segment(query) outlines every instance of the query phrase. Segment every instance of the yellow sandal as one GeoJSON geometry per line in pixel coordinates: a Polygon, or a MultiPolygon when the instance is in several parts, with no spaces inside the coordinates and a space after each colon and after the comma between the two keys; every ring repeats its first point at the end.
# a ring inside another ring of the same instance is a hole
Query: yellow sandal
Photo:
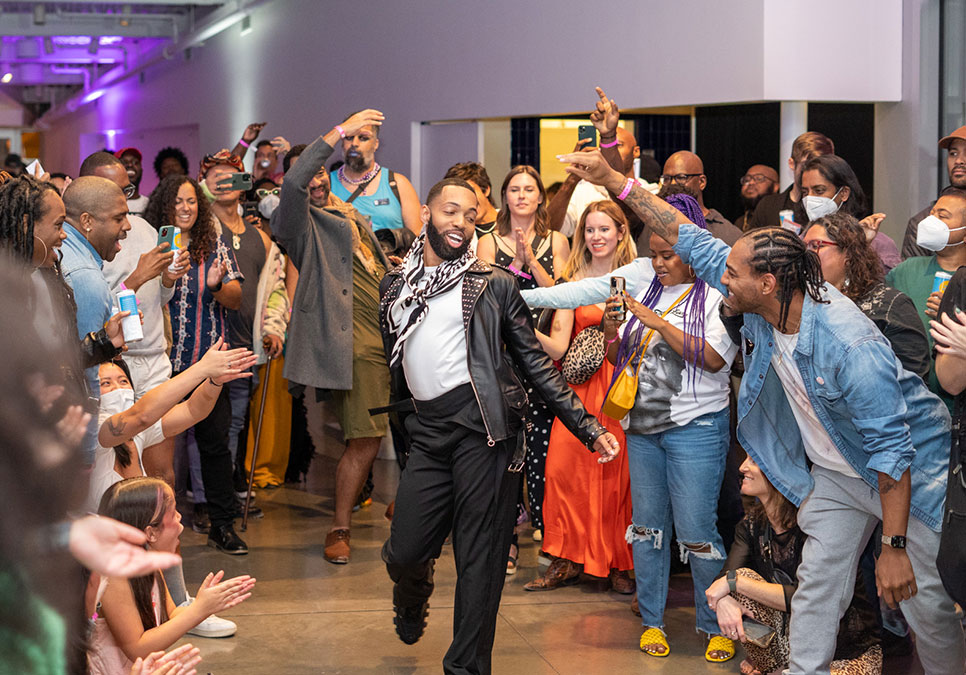
{"type": "Polygon", "coordinates": [[[711,636],[705,653],[705,657],[708,662],[718,663],[725,662],[733,658],[736,652],[734,643],[732,640],[722,636],[711,636]],[[726,658],[717,658],[712,656],[712,652],[723,652],[727,654],[726,658]]]}
{"type": "Polygon", "coordinates": [[[640,650],[651,656],[661,658],[669,656],[670,650],[665,633],[661,630],[657,628],[648,628],[643,633],[640,639],[640,650]],[[645,649],[645,645],[659,645],[664,647],[665,651],[662,653],[655,653],[645,649]]]}

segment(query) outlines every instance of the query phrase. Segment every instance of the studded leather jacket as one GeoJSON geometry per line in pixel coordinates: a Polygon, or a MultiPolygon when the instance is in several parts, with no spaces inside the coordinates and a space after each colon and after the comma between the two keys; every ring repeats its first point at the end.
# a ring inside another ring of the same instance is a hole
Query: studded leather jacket
{"type": "MultiPolygon", "coordinates": [[[[521,297],[515,281],[507,272],[478,259],[466,272],[463,282],[463,322],[468,352],[467,359],[472,387],[481,410],[490,445],[517,435],[524,424],[528,400],[519,375],[529,381],[551,410],[572,433],[589,448],[606,430],[586,409],[541,347],[535,335],[529,310],[521,297]]],[[[386,275],[381,283],[380,323],[387,360],[396,337],[388,330],[387,309],[403,287],[403,278],[398,267],[386,275]]],[[[396,403],[411,398],[401,361],[391,369],[391,400],[396,403]]]]}

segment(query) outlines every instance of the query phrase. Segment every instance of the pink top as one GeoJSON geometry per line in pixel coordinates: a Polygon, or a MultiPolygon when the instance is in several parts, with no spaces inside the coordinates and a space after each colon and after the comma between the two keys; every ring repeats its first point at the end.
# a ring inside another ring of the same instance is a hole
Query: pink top
{"type": "MultiPolygon", "coordinates": [[[[125,675],[130,673],[133,663],[118,645],[104,618],[95,614],[94,626],[91,639],[91,645],[88,650],[88,665],[90,675],[125,675]]],[[[156,624],[160,625],[161,621],[160,612],[160,594],[156,579],[152,589],[152,604],[154,611],[156,624]]],[[[100,595],[103,591],[103,587],[98,595],[98,608],[100,595]]]]}

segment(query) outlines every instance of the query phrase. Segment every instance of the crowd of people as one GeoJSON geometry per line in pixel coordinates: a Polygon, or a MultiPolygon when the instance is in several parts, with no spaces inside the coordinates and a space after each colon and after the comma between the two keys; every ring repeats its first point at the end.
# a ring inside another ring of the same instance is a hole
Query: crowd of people
{"type": "Polygon", "coordinates": [[[406,645],[418,642],[426,626],[436,558],[451,544],[457,571],[453,640],[442,662],[446,673],[489,673],[503,580],[518,571],[521,535],[537,541],[546,566],[522,587],[533,593],[589,581],[627,597],[642,626],[636,645],[647,658],[674,658],[665,618],[670,576],[686,567],[692,580],[696,630],[707,638],[706,660],[728,662],[744,647],[741,673],[881,673],[885,656],[914,642],[926,674],[962,675],[966,660],[961,603],[966,602],[961,438],[966,381],[966,126],[943,138],[950,185],[909,222],[901,248],[886,235],[847,159],[836,155],[833,140],[812,130],[796,138],[788,162],[795,180],[782,191],[775,167],[755,163],[740,180],[742,211],[732,223],[703,199],[708,180],[701,158],[686,149],[669,155],[658,175],[634,175],[641,151],[612,100],[599,87],[590,120],[600,136],[561,157],[569,177],[551,194],[534,166],[513,166],[496,192],[485,167],[470,160],[456,164],[420,199],[407,177],[376,162],[383,112],[366,108],[296,146],[281,136],[259,140],[265,123],[249,124],[237,144],[202,157],[196,175],[181,149],[166,147],[153,160],[158,186],[141,195],[143,152],[133,147],[92,153],[74,172],[28,175],[18,157],[0,176],[0,305],[8,318],[0,343],[7,364],[0,411],[1,464],[8,477],[0,586],[4,607],[0,659],[24,672],[191,673],[202,656],[192,645],[170,648],[186,635],[228,638],[238,626],[216,615],[257,593],[255,578],[211,572],[190,596],[178,553],[182,514],[217,552],[248,555],[234,521],[263,516],[251,493],[305,480],[314,452],[307,415],[320,401],[341,426],[345,447],[335,469],[334,514],[317,553],[334,566],[352,564],[352,510],[370,500],[372,469],[380,448],[391,445],[402,468],[382,557],[392,582],[395,632],[406,645]]]}

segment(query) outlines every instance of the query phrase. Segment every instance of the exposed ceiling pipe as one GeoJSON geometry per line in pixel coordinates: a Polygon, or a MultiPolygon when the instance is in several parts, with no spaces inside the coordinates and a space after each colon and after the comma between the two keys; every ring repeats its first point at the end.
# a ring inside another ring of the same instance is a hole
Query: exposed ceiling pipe
{"type": "Polygon", "coordinates": [[[73,74],[82,74],[84,78],[84,89],[86,90],[90,88],[91,78],[91,74],[89,69],[85,68],[61,67],[52,65],[50,67],[50,72],[54,74],[72,75],[73,74]]]}
{"type": "Polygon", "coordinates": [[[96,99],[106,89],[139,74],[152,66],[174,58],[177,54],[207,41],[239,22],[259,7],[274,0],[231,0],[209,14],[178,41],[155,49],[146,59],[132,68],[125,68],[116,75],[111,75],[119,69],[112,70],[102,78],[99,78],[83,91],[76,94],[45,113],[36,123],[37,127],[43,129],[49,128],[51,122],[76,110],[79,106],[96,99]]]}

